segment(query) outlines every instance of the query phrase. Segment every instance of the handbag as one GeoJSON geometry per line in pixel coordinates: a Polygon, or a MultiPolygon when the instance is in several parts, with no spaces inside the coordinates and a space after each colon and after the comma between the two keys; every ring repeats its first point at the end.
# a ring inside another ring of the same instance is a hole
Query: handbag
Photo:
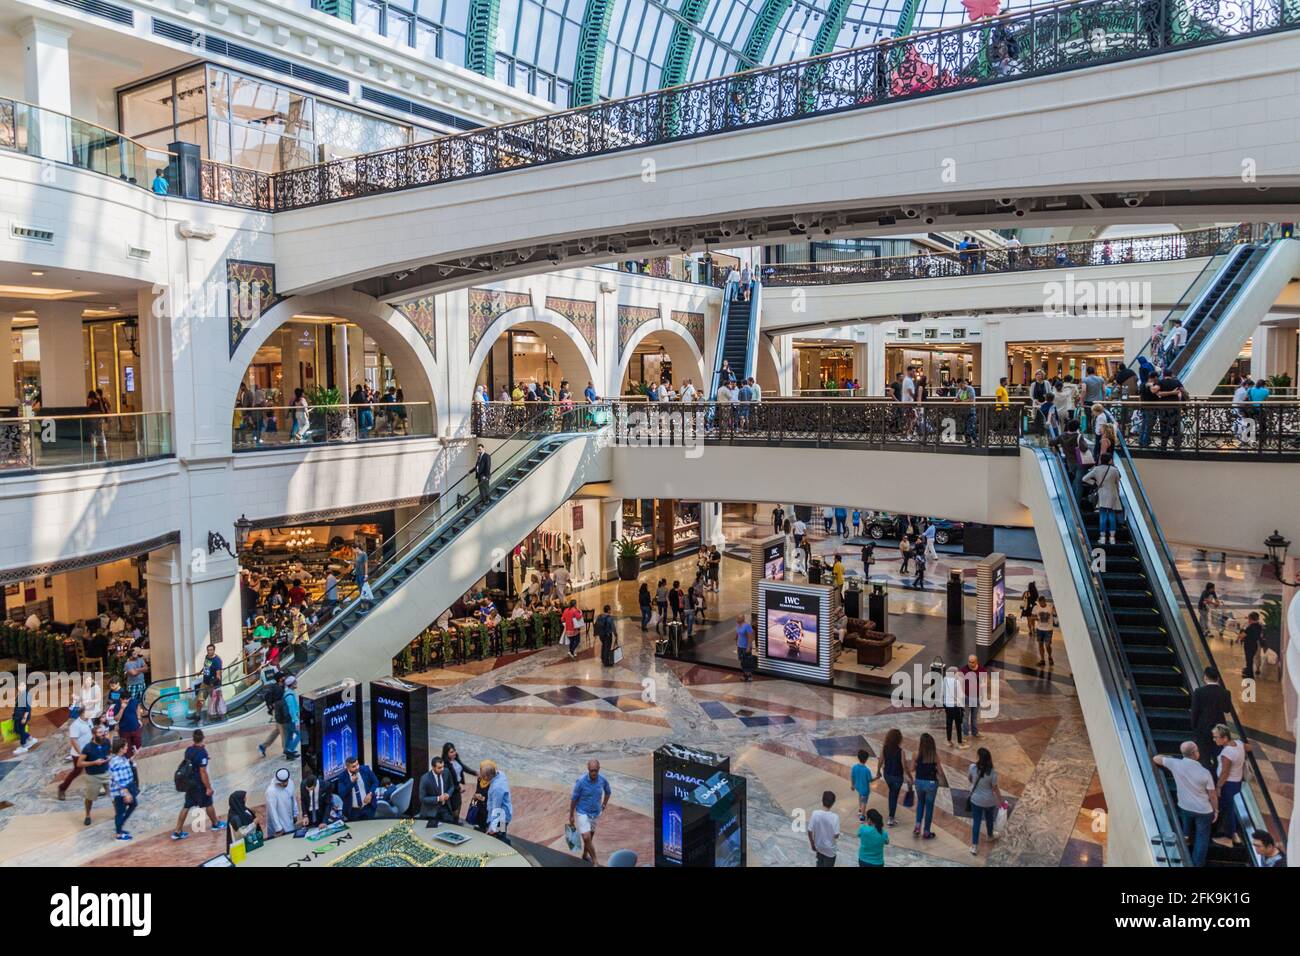
{"type": "Polygon", "coordinates": [[[263,832],[259,825],[244,835],[243,842],[246,852],[251,852],[262,847],[265,841],[263,832]]]}
{"type": "Polygon", "coordinates": [[[466,814],[465,824],[471,828],[480,826],[483,822],[484,810],[484,803],[481,801],[472,802],[466,814]]]}
{"type": "Polygon", "coordinates": [[[905,808],[910,808],[914,806],[915,800],[915,794],[914,787],[911,783],[907,783],[902,804],[905,808]]]}

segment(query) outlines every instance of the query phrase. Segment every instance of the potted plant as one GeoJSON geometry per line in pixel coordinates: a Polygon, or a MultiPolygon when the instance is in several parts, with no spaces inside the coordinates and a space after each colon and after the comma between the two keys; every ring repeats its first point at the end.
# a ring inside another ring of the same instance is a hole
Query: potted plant
{"type": "Polygon", "coordinates": [[[616,546],[616,566],[619,580],[632,581],[638,577],[641,562],[639,546],[632,538],[624,536],[618,540],[616,546]]]}

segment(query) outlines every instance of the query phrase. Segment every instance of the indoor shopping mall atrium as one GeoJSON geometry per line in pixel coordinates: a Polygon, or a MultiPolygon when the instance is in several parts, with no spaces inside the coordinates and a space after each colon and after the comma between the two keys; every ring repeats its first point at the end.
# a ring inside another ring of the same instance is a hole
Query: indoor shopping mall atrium
{"type": "MultiPolygon", "coordinates": [[[[15,884],[56,927],[157,929],[206,886],[198,868],[235,868],[230,888],[272,879],[254,869],[549,868],[591,881],[608,868],[682,870],[889,867],[888,880],[948,880],[985,867],[1029,888],[1040,866],[1096,900],[1098,926],[1261,927],[1283,870],[1300,829],[1295,799],[1300,627],[1300,0],[115,0],[0,0],[0,324],[9,372],[0,375],[0,866],[33,868],[15,884]]],[[[349,893],[374,893],[390,876],[352,874],[349,893]]]]}

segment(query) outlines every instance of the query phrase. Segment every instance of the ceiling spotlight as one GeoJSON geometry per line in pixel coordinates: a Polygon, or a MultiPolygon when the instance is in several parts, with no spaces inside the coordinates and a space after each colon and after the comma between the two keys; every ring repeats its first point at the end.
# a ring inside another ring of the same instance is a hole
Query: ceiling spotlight
{"type": "Polygon", "coordinates": [[[440,277],[446,277],[450,275],[454,267],[449,265],[438,266],[438,272],[440,277]]]}
{"type": "Polygon", "coordinates": [[[548,260],[551,265],[556,265],[564,258],[564,247],[558,245],[548,246],[546,255],[548,260]]]}
{"type": "Polygon", "coordinates": [[[811,220],[809,215],[801,213],[792,217],[792,221],[795,228],[802,233],[808,230],[811,220]]]}
{"type": "Polygon", "coordinates": [[[32,270],[30,274],[34,277],[41,277],[45,275],[45,271],[41,270],[32,270]]]}

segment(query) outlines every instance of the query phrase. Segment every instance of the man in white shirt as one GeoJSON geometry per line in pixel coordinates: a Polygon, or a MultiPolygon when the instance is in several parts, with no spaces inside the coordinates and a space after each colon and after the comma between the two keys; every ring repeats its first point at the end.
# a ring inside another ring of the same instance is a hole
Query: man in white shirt
{"type": "Polygon", "coordinates": [[[806,524],[803,520],[796,517],[792,527],[796,547],[802,547],[807,528],[806,524]]]}
{"type": "Polygon", "coordinates": [[[748,382],[751,392],[751,402],[757,403],[762,401],[762,392],[761,388],[754,378],[750,378],[748,382]]]}
{"type": "Polygon", "coordinates": [[[808,823],[808,835],[811,847],[815,854],[817,867],[834,867],[836,856],[836,845],[840,830],[840,821],[838,815],[831,810],[835,802],[836,797],[833,791],[825,791],[822,796],[822,809],[816,810],[810,815],[808,823]]]}
{"type": "Polygon", "coordinates": [[[93,724],[83,713],[79,712],[76,718],[71,721],[68,732],[70,751],[69,757],[74,761],[74,766],[60,783],[57,792],[59,800],[65,800],[67,790],[72,781],[82,774],[83,770],[77,763],[76,759],[91,742],[93,735],[93,724]]]}
{"type": "Polygon", "coordinates": [[[734,396],[730,387],[725,382],[718,386],[716,400],[718,404],[728,404],[734,402],[734,396]]]}
{"type": "Polygon", "coordinates": [[[112,635],[121,635],[125,630],[125,622],[120,614],[114,617],[109,627],[109,633],[112,635]]]}
{"type": "Polygon", "coordinates": [[[1180,745],[1181,758],[1159,755],[1153,757],[1154,763],[1170,772],[1176,784],[1177,801],[1183,834],[1192,838],[1191,853],[1191,866],[1204,867],[1208,851],[1211,827],[1218,814],[1218,792],[1212,775],[1199,761],[1199,749],[1195,741],[1186,741],[1180,745]]]}
{"type": "Polygon", "coordinates": [[[1186,344],[1188,336],[1186,328],[1182,324],[1180,320],[1174,319],[1171,324],[1171,328],[1165,338],[1165,352],[1167,361],[1173,359],[1186,344]]]}
{"type": "Polygon", "coordinates": [[[684,403],[691,403],[696,401],[697,393],[695,387],[690,379],[686,379],[681,394],[681,401],[684,403]]]}
{"type": "Polygon", "coordinates": [[[905,403],[911,403],[916,401],[916,385],[913,371],[909,370],[902,379],[900,400],[905,403]]]}

